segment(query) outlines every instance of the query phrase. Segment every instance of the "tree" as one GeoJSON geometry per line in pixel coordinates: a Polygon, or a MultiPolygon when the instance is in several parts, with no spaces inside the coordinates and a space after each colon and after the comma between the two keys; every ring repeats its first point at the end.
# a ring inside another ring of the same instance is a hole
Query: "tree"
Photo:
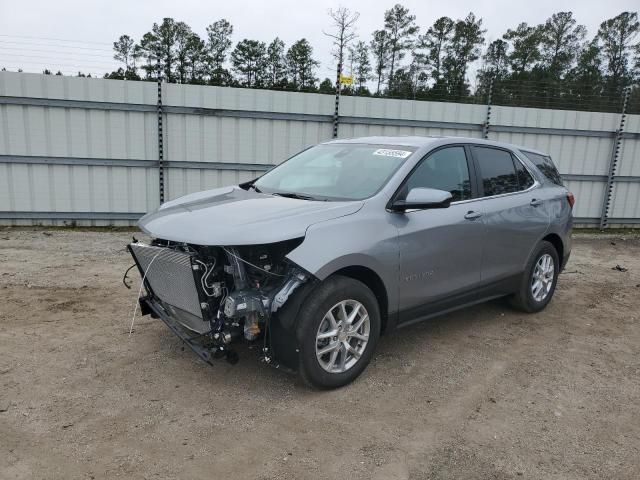
{"type": "Polygon", "coordinates": [[[601,44],[601,49],[605,59],[606,73],[606,77],[608,89],[612,94],[619,94],[622,88],[626,87],[631,82],[631,78],[629,64],[629,55],[632,49],[635,48],[632,44],[640,29],[640,24],[637,13],[633,12],[623,12],[615,17],[602,22],[598,31],[597,37],[601,44]]]}
{"type": "Polygon", "coordinates": [[[336,91],[340,91],[340,77],[343,70],[344,54],[350,43],[355,39],[354,27],[359,16],[359,12],[352,12],[348,9],[340,6],[337,10],[329,9],[328,12],[333,21],[334,33],[323,33],[333,39],[334,52],[332,52],[337,61],[336,74],[336,83],[335,85],[336,91]]]}
{"type": "Polygon", "coordinates": [[[369,44],[375,60],[374,69],[375,75],[374,79],[377,79],[376,95],[379,95],[381,84],[384,79],[385,72],[388,67],[388,63],[390,55],[389,42],[387,32],[383,30],[377,30],[373,32],[372,40],[369,44]]]}
{"type": "Polygon", "coordinates": [[[446,50],[447,55],[443,62],[443,66],[445,70],[445,80],[450,93],[456,94],[460,97],[468,95],[468,86],[466,82],[466,74],[469,64],[478,59],[481,52],[480,47],[484,42],[483,34],[486,31],[481,28],[482,24],[482,19],[477,19],[473,13],[469,13],[465,19],[456,22],[452,39],[446,50]]]}
{"type": "Polygon", "coordinates": [[[510,42],[512,49],[509,58],[510,67],[514,73],[518,76],[531,71],[541,57],[540,46],[542,39],[540,26],[531,27],[525,22],[519,24],[516,30],[509,29],[503,36],[503,39],[510,42]]]}
{"type": "Polygon", "coordinates": [[[303,91],[315,88],[315,83],[317,79],[314,75],[314,69],[320,64],[313,57],[313,49],[307,40],[303,38],[292,45],[287,52],[286,57],[291,83],[293,89],[303,91]]]}
{"type": "Polygon", "coordinates": [[[147,73],[147,77],[154,77],[156,69],[156,62],[159,61],[163,76],[167,82],[175,82],[175,46],[177,29],[175,19],[166,17],[160,25],[154,23],[151,31],[144,34],[139,45],[139,50],[148,62],[142,67],[147,73]]]}
{"type": "Polygon", "coordinates": [[[285,87],[287,82],[287,66],[285,54],[285,43],[277,37],[267,46],[266,63],[266,73],[265,77],[266,81],[266,85],[270,88],[278,87],[279,88],[285,87]]]}
{"type": "MultiPolygon", "coordinates": [[[[478,73],[478,88],[476,92],[476,96],[485,97],[489,91],[489,86],[492,81],[499,81],[504,79],[509,75],[508,58],[508,43],[501,39],[497,39],[488,45],[487,50],[483,56],[483,66],[478,73]]],[[[497,91],[493,94],[498,99],[497,91]]]]}
{"type": "Polygon", "coordinates": [[[255,87],[261,85],[263,78],[266,60],[266,43],[254,40],[244,39],[236,45],[235,49],[231,52],[231,59],[234,69],[242,78],[241,82],[244,86],[251,87],[255,87]]]}
{"type": "Polygon", "coordinates": [[[123,62],[125,67],[125,70],[129,70],[132,66],[134,56],[135,44],[134,40],[127,35],[121,35],[117,41],[113,42],[114,58],[116,60],[123,62]]]}
{"type": "Polygon", "coordinates": [[[565,78],[570,92],[569,96],[574,103],[583,104],[593,103],[592,101],[602,94],[603,77],[602,72],[602,57],[597,37],[592,40],[592,41],[584,45],[578,54],[576,66],[570,70],[565,78]]]}
{"type": "Polygon", "coordinates": [[[230,73],[223,67],[229,51],[232,45],[231,36],[233,32],[233,27],[230,22],[225,19],[221,19],[206,27],[207,35],[206,49],[209,55],[209,69],[210,83],[213,85],[227,85],[230,79],[230,73]]]}
{"type": "Polygon", "coordinates": [[[435,21],[433,25],[428,30],[424,36],[420,37],[419,42],[423,48],[427,48],[429,61],[432,68],[432,76],[437,86],[439,82],[442,74],[442,64],[445,53],[452,39],[455,23],[450,17],[441,17],[435,21]]]}
{"type": "Polygon", "coordinates": [[[318,92],[324,94],[332,94],[335,92],[334,88],[335,88],[332,82],[329,78],[325,78],[320,84],[319,87],[318,92]]]}
{"type": "Polygon", "coordinates": [[[396,66],[396,62],[399,62],[404,56],[406,51],[412,47],[416,35],[418,31],[418,27],[415,23],[415,16],[409,14],[409,10],[397,3],[395,6],[385,12],[384,19],[385,30],[387,34],[389,53],[389,83],[393,81],[394,70],[396,66]]]}
{"type": "Polygon", "coordinates": [[[188,69],[188,82],[195,84],[204,84],[207,71],[208,57],[205,42],[196,34],[194,33],[187,38],[185,57],[188,69]]]}
{"type": "Polygon", "coordinates": [[[372,69],[370,61],[368,45],[363,41],[358,41],[350,50],[349,54],[352,65],[352,72],[357,88],[356,92],[359,94],[364,92],[366,88],[366,82],[370,77],[372,69]]]}
{"type": "Polygon", "coordinates": [[[418,93],[425,90],[427,86],[428,76],[427,69],[429,62],[428,54],[424,53],[417,49],[412,51],[412,60],[407,71],[408,76],[410,80],[411,98],[417,99],[418,93]]]}
{"type": "Polygon", "coordinates": [[[191,70],[191,63],[192,57],[190,49],[200,38],[191,29],[188,25],[183,22],[177,22],[175,25],[175,49],[176,65],[175,72],[176,78],[179,83],[187,83],[189,74],[191,70]]]}
{"type": "Polygon", "coordinates": [[[545,23],[541,31],[541,45],[542,49],[541,53],[542,63],[547,76],[557,80],[561,79],[571,67],[575,59],[580,46],[586,35],[586,28],[582,25],[578,25],[571,12],[559,12],[552,15],[545,23]]]}

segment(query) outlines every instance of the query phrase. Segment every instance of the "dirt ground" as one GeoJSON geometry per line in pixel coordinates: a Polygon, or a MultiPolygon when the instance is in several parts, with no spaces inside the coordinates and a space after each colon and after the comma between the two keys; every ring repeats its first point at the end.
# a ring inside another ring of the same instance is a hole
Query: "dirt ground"
{"type": "Polygon", "coordinates": [[[138,317],[133,336],[127,334],[137,291],[124,289],[120,277],[131,262],[124,248],[130,233],[0,229],[0,479],[98,479],[119,477],[137,479],[288,479],[292,478],[397,479],[463,478],[476,479],[544,478],[561,479],[640,478],[640,236],[577,235],[571,260],[548,309],[534,316],[513,311],[502,301],[496,301],[385,335],[371,365],[354,384],[336,391],[318,392],[307,389],[297,378],[259,363],[254,352],[241,348],[239,365],[203,363],[158,320],[138,317]],[[627,272],[611,269],[619,263],[627,272]]]}

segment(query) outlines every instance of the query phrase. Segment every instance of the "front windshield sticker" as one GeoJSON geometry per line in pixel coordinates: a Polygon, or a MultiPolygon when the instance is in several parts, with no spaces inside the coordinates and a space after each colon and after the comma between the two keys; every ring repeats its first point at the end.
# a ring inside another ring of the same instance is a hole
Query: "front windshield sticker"
{"type": "Polygon", "coordinates": [[[399,158],[406,158],[413,153],[410,151],[398,150],[390,149],[378,149],[373,152],[373,155],[377,155],[384,156],[399,158]]]}

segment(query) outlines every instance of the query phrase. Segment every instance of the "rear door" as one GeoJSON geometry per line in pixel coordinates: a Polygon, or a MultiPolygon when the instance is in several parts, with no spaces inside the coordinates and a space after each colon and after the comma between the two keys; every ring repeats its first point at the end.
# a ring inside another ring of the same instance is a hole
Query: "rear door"
{"type": "Polygon", "coordinates": [[[482,283],[485,284],[515,276],[522,272],[529,255],[535,245],[548,229],[550,220],[548,206],[544,199],[544,193],[539,183],[512,151],[502,148],[476,145],[471,147],[478,179],[478,188],[481,198],[482,218],[487,230],[487,234],[482,261],[482,283]]]}
{"type": "Polygon", "coordinates": [[[397,194],[397,198],[405,197],[410,189],[418,187],[433,188],[452,192],[454,202],[447,208],[408,211],[401,214],[390,214],[399,231],[400,270],[399,289],[399,305],[402,312],[400,321],[415,319],[428,314],[434,302],[468,290],[479,283],[484,235],[484,227],[478,207],[475,203],[475,182],[473,174],[473,164],[468,155],[468,149],[461,145],[444,147],[430,153],[421,161],[407,178],[397,194]]]}

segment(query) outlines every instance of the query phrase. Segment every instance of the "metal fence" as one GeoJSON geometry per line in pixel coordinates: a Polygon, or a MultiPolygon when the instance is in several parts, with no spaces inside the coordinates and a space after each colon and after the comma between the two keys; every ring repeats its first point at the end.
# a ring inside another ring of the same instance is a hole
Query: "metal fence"
{"type": "MultiPolygon", "coordinates": [[[[334,96],[328,95],[248,89],[109,80],[0,72],[0,223],[15,225],[51,224],[106,225],[131,225],[145,212],[156,208],[162,199],[170,200],[186,193],[247,181],[301,149],[333,137],[334,96]]],[[[341,98],[338,125],[338,137],[373,135],[447,135],[488,138],[536,148],[550,153],[577,199],[575,210],[578,224],[596,226],[632,226],[640,224],[640,114],[608,113],[492,106],[489,98],[486,105],[387,99],[345,96],[341,98]]]]}

